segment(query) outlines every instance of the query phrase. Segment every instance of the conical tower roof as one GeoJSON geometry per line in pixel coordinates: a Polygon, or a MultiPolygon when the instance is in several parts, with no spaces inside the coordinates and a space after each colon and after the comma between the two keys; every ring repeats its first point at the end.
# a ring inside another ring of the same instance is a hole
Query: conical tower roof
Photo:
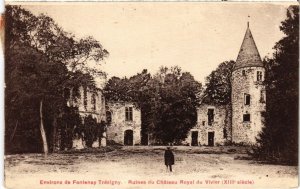
{"type": "Polygon", "coordinates": [[[263,64],[257,48],[251,32],[249,26],[249,22],[248,25],[242,44],[234,67],[234,70],[246,67],[263,67],[263,64]]]}

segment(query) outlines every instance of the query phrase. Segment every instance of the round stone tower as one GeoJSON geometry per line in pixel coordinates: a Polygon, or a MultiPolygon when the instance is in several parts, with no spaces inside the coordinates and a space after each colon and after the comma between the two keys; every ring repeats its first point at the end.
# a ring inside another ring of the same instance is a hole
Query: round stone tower
{"type": "Polygon", "coordinates": [[[265,75],[265,69],[255,43],[249,27],[249,22],[247,28],[235,65],[233,69],[232,78],[232,142],[236,143],[255,144],[257,135],[261,130],[263,126],[264,122],[262,114],[265,110],[266,106],[265,87],[263,83],[265,75]]]}

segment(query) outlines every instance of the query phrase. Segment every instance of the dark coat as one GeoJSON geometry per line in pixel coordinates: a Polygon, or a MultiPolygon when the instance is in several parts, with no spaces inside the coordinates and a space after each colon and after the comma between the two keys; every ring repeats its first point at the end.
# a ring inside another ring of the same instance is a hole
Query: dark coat
{"type": "Polygon", "coordinates": [[[164,157],[165,161],[165,165],[174,165],[174,155],[170,149],[168,149],[166,150],[165,151],[164,157]]]}

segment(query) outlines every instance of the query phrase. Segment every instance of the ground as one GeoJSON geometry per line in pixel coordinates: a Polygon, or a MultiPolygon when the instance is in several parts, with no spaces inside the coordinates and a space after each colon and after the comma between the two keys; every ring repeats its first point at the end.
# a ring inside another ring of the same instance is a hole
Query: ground
{"type": "Polygon", "coordinates": [[[205,188],[209,187],[218,188],[228,188],[279,187],[293,187],[297,186],[298,178],[297,166],[272,165],[259,163],[249,159],[246,153],[247,148],[241,147],[192,147],[186,146],[172,147],[175,154],[175,159],[174,172],[171,173],[166,171],[163,158],[165,147],[160,147],[137,146],[133,147],[112,147],[82,152],[68,153],[50,154],[46,157],[40,154],[29,154],[5,155],[5,182],[7,188],[92,188],[197,188],[205,188]]]}

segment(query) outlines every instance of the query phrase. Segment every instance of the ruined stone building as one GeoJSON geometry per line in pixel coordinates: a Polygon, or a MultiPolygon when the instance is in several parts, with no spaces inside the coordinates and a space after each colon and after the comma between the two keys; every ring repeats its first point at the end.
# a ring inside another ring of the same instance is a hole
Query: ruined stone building
{"type": "MultiPolygon", "coordinates": [[[[105,99],[102,90],[105,83],[106,78],[105,77],[101,77],[96,80],[96,87],[95,89],[91,89],[82,87],[79,88],[79,92],[80,94],[78,98],[73,100],[74,99],[70,99],[68,103],[70,107],[78,107],[79,114],[82,120],[82,124],[84,122],[84,118],[88,116],[92,116],[96,121],[98,124],[102,121],[106,121],[105,99]]],[[[73,145],[72,147],[76,149],[82,149],[86,147],[85,142],[82,137],[83,136],[74,136],[73,139],[73,145]]],[[[104,136],[100,138],[93,143],[93,147],[99,147],[101,142],[102,146],[106,144],[105,138],[105,134],[104,132],[104,136]]],[[[77,133],[74,134],[78,135],[77,133]]]]}
{"type": "Polygon", "coordinates": [[[80,116],[85,117],[89,115],[90,115],[98,121],[96,122],[101,122],[103,119],[105,122],[105,99],[103,95],[101,89],[91,90],[88,88],[84,89],[83,87],[80,87],[79,92],[80,90],[80,98],[77,99],[75,106],[77,106],[78,107],[80,116]]]}
{"type": "Polygon", "coordinates": [[[223,145],[227,143],[225,142],[231,141],[231,123],[230,112],[228,106],[222,105],[212,105],[203,103],[197,110],[197,123],[195,127],[191,129],[185,142],[192,146],[208,145],[210,146],[219,145],[223,145]]]}
{"type": "Polygon", "coordinates": [[[140,144],[141,142],[141,113],[140,109],[137,109],[135,105],[133,103],[127,102],[107,102],[106,110],[107,120],[107,139],[109,144],[118,143],[118,144],[127,145],[133,145],[140,144]]]}
{"type": "Polygon", "coordinates": [[[212,146],[217,145],[223,145],[227,142],[249,144],[253,144],[256,142],[256,138],[263,126],[263,118],[262,114],[265,110],[266,104],[265,87],[263,83],[265,75],[265,69],[249,27],[249,23],[235,64],[233,70],[231,81],[232,86],[231,97],[231,103],[232,107],[220,106],[205,104],[201,104],[198,110],[198,121],[196,126],[190,131],[186,140],[187,144],[195,146],[200,145],[208,145],[212,146]]]}
{"type": "MultiPolygon", "coordinates": [[[[265,87],[263,83],[265,75],[265,69],[255,43],[248,24],[248,26],[235,64],[233,70],[231,78],[232,89],[231,94],[231,104],[227,105],[219,105],[202,103],[197,111],[197,123],[190,131],[185,141],[188,144],[194,146],[206,145],[210,146],[219,145],[224,145],[232,143],[253,144],[256,142],[256,138],[263,126],[263,118],[262,114],[265,110],[266,106],[265,87]]],[[[94,91],[84,90],[82,87],[80,98],[76,104],[79,108],[80,115],[85,116],[92,115],[99,122],[106,121],[106,132],[104,132],[101,144],[110,144],[133,145],[141,144],[141,111],[133,103],[127,102],[106,102],[101,90],[94,91]]],[[[73,146],[79,148],[80,142],[73,142],[73,146]]],[[[96,140],[94,147],[98,147],[99,145],[96,140]]],[[[104,85],[102,81],[102,89],[104,85]]]]}
{"type": "MultiPolygon", "coordinates": [[[[106,82],[106,78],[96,78],[96,89],[92,89],[80,87],[79,92],[80,94],[78,98],[74,100],[70,99],[68,105],[74,107],[78,107],[79,113],[82,119],[82,123],[84,123],[84,118],[88,116],[92,116],[92,118],[96,119],[97,123],[104,121],[105,123],[104,133],[98,139],[94,141],[92,147],[106,146],[108,141],[110,145],[114,143],[125,145],[135,145],[141,143],[141,112],[133,103],[127,102],[108,102],[105,98],[102,91],[106,82]]],[[[74,134],[79,136],[73,136],[73,143],[72,148],[77,149],[82,149],[87,147],[83,138],[83,134],[79,135],[76,133],[74,134]]],[[[89,124],[84,126],[89,127],[89,124]]]]}

